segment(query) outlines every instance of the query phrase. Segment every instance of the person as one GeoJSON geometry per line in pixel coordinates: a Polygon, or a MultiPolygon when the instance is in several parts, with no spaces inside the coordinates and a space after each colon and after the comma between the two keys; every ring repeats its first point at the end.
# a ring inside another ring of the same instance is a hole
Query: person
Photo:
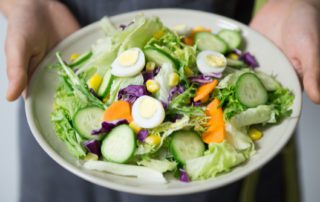
{"type": "MultiPolygon", "coordinates": [[[[0,0],[0,10],[8,19],[8,29],[5,47],[9,85],[7,93],[7,99],[12,102],[20,96],[26,87],[36,67],[48,51],[60,41],[84,25],[97,20],[104,15],[111,15],[132,10],[149,8],[166,7],[180,7],[196,9],[219,13],[231,17],[235,17],[234,13],[245,14],[238,6],[249,5],[250,1],[242,2],[234,0],[205,0],[201,1],[183,0],[166,0],[158,1],[136,0],[120,0],[114,1],[94,0],[90,1],[70,0],[61,1],[51,0],[0,0]]],[[[24,116],[20,116],[20,132],[21,186],[20,200],[30,202],[44,201],[48,202],[53,201],[119,201],[123,202],[130,201],[195,201],[199,202],[206,201],[273,201],[299,201],[297,183],[292,176],[286,176],[280,171],[283,166],[287,169],[295,166],[284,166],[282,160],[286,154],[279,155],[259,171],[242,180],[218,189],[200,193],[181,196],[153,197],[117,192],[91,184],[75,176],[61,168],[42,151],[31,136],[24,116]]],[[[320,26],[319,22],[320,12],[320,0],[269,0],[261,9],[250,22],[250,26],[270,39],[288,56],[300,78],[306,92],[311,100],[316,103],[320,103],[320,26]]],[[[292,152],[292,148],[285,150],[292,152]]],[[[24,112],[22,105],[20,110],[24,112]]]]}

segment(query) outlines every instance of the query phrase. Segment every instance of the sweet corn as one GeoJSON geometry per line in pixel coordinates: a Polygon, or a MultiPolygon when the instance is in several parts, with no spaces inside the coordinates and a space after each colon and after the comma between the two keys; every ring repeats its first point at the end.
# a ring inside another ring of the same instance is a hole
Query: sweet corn
{"type": "Polygon", "coordinates": [[[234,53],[230,53],[228,56],[228,58],[235,60],[238,60],[239,58],[239,56],[238,55],[234,53]]]}
{"type": "Polygon", "coordinates": [[[149,71],[154,71],[154,70],[156,66],[157,65],[153,62],[148,62],[146,65],[146,71],[151,72],[149,71]]]}
{"type": "Polygon", "coordinates": [[[171,73],[169,76],[169,86],[172,87],[173,87],[179,84],[180,80],[180,78],[178,74],[174,72],[175,73],[171,73]]]}
{"type": "Polygon", "coordinates": [[[193,31],[196,32],[207,32],[211,30],[206,28],[205,28],[201,26],[197,26],[193,28],[193,31]]]}
{"type": "Polygon", "coordinates": [[[108,95],[105,97],[104,97],[102,101],[104,102],[102,103],[107,103],[107,101],[108,101],[110,96],[108,95]]]}
{"type": "Polygon", "coordinates": [[[96,74],[92,76],[88,82],[89,89],[90,88],[92,88],[96,93],[98,89],[99,88],[102,81],[102,77],[100,75],[96,74]]]}
{"type": "Polygon", "coordinates": [[[261,139],[263,135],[261,131],[260,131],[256,129],[253,128],[249,129],[249,136],[253,141],[257,141],[261,139]]]}
{"type": "Polygon", "coordinates": [[[157,32],[153,35],[154,38],[159,39],[164,35],[164,31],[162,30],[161,30],[157,32]]]}
{"type": "Polygon", "coordinates": [[[152,134],[148,136],[145,140],[146,143],[152,145],[159,145],[161,141],[161,140],[160,136],[153,134],[152,134]]]}
{"type": "Polygon", "coordinates": [[[69,60],[73,62],[74,61],[79,58],[80,54],[76,53],[72,54],[69,58],[69,60]]]}
{"type": "Polygon", "coordinates": [[[186,66],[184,69],[184,72],[187,77],[194,75],[194,73],[191,68],[190,68],[186,66]]]}
{"type": "Polygon", "coordinates": [[[130,121],[129,127],[136,133],[138,133],[142,128],[139,126],[133,121],[131,123],[130,121]]]}
{"type": "Polygon", "coordinates": [[[147,90],[152,93],[156,93],[160,88],[159,83],[157,81],[153,80],[148,80],[146,83],[147,90]]]}
{"type": "Polygon", "coordinates": [[[84,160],[88,161],[91,160],[98,160],[98,156],[96,154],[92,153],[88,153],[85,157],[84,160]]]}

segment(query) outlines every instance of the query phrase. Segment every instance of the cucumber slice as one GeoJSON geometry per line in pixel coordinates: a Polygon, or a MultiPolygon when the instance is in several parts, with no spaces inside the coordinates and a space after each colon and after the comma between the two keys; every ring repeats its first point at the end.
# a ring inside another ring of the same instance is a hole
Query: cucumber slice
{"type": "Polygon", "coordinates": [[[258,71],[256,71],[256,74],[263,84],[267,91],[274,91],[281,87],[281,84],[273,77],[262,72],[258,71]]]}
{"type": "Polygon", "coordinates": [[[109,92],[111,88],[113,79],[114,77],[111,73],[111,69],[108,69],[103,78],[102,82],[97,93],[97,94],[100,98],[104,98],[109,92]]]}
{"type": "Polygon", "coordinates": [[[234,68],[239,69],[247,67],[247,66],[244,62],[240,60],[236,60],[228,58],[227,59],[227,66],[230,67],[234,68]]]}
{"type": "Polygon", "coordinates": [[[268,95],[266,90],[261,81],[254,73],[245,73],[241,75],[238,79],[236,83],[236,89],[235,87],[236,95],[237,97],[242,104],[248,107],[255,107],[259,105],[262,105],[266,103],[268,99],[268,95]]]}
{"type": "Polygon", "coordinates": [[[227,52],[228,51],[228,47],[227,43],[223,41],[220,37],[209,32],[200,32],[195,34],[195,42],[197,45],[197,47],[200,51],[207,50],[217,51],[223,54],[227,52]]]}
{"type": "Polygon", "coordinates": [[[104,110],[100,109],[102,108],[95,107],[91,106],[93,107],[88,107],[81,109],[75,113],[73,120],[73,124],[77,132],[82,136],[88,139],[98,139],[101,137],[99,136],[95,136],[91,134],[92,131],[100,128],[103,116],[104,110]]]}
{"type": "Polygon", "coordinates": [[[185,164],[187,160],[193,159],[202,156],[205,150],[205,145],[201,139],[195,132],[189,131],[177,131],[172,134],[172,139],[170,143],[170,150],[176,161],[177,161],[182,164],[185,164]]]}
{"type": "Polygon", "coordinates": [[[219,31],[218,36],[226,42],[231,50],[240,48],[242,41],[242,37],[239,31],[235,30],[223,29],[219,31]]]}
{"type": "Polygon", "coordinates": [[[111,131],[103,141],[102,143],[101,150],[102,156],[108,161],[114,162],[117,163],[124,163],[128,161],[132,156],[133,155],[136,148],[136,140],[135,135],[131,128],[127,125],[123,124],[118,126],[111,131]]]}
{"type": "Polygon", "coordinates": [[[72,68],[78,66],[87,60],[92,56],[92,51],[89,51],[81,55],[71,64],[68,66],[72,68]]]}
{"type": "Polygon", "coordinates": [[[148,61],[150,61],[154,62],[158,65],[161,66],[165,63],[170,63],[176,70],[179,66],[179,62],[178,62],[168,54],[165,52],[157,48],[152,47],[148,47],[144,49],[144,53],[148,61]]]}

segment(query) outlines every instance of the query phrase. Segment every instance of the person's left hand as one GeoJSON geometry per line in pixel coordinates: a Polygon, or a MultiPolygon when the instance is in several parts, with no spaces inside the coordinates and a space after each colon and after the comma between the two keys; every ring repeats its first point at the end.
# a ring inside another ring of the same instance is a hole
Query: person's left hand
{"type": "Polygon", "coordinates": [[[320,25],[320,6],[319,2],[311,0],[270,0],[257,14],[253,19],[250,26],[270,39],[280,48],[281,48],[291,61],[303,84],[305,90],[311,100],[316,103],[320,104],[320,25]]]}

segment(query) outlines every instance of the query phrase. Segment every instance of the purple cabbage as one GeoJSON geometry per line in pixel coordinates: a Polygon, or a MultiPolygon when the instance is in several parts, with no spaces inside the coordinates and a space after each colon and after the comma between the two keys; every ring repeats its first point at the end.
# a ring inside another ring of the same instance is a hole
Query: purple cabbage
{"type": "Polygon", "coordinates": [[[168,100],[169,102],[176,96],[183,93],[184,91],[185,90],[183,85],[180,84],[176,86],[171,89],[170,88],[168,100]]]}
{"type": "Polygon", "coordinates": [[[148,95],[148,93],[146,87],[142,85],[130,85],[125,88],[121,89],[118,94],[118,100],[124,100],[130,102],[132,105],[136,100],[136,99],[144,95],[148,95]]]}
{"type": "Polygon", "coordinates": [[[191,102],[194,107],[200,107],[202,105],[201,101],[198,101],[194,102],[192,98],[191,102]]]}
{"type": "Polygon", "coordinates": [[[254,56],[249,52],[244,52],[244,54],[241,50],[237,49],[234,49],[234,53],[238,55],[240,60],[241,60],[247,64],[247,65],[253,69],[257,68],[258,66],[259,68],[259,64],[254,56]]]}
{"type": "Polygon", "coordinates": [[[153,71],[148,71],[144,70],[142,71],[142,75],[144,79],[144,83],[148,82],[146,81],[152,79],[159,73],[160,69],[160,67],[156,67],[153,71]]]}
{"type": "Polygon", "coordinates": [[[95,154],[99,157],[101,156],[100,145],[99,141],[95,140],[88,140],[83,142],[83,146],[91,153],[95,154]]]}
{"type": "Polygon", "coordinates": [[[95,89],[90,88],[89,90],[92,95],[96,97],[98,97],[98,96],[94,90],[95,89]]]}
{"type": "Polygon", "coordinates": [[[247,52],[243,53],[240,57],[240,60],[244,61],[245,63],[254,69],[258,67],[259,67],[259,65],[256,59],[251,53],[247,52]]]}
{"type": "Polygon", "coordinates": [[[164,109],[167,110],[169,106],[168,103],[161,100],[161,103],[164,109]]]}
{"type": "Polygon", "coordinates": [[[137,135],[137,139],[141,142],[145,142],[145,140],[147,137],[149,133],[148,130],[144,129],[143,129],[139,131],[137,135]]]}
{"type": "Polygon", "coordinates": [[[180,176],[179,180],[182,182],[190,182],[189,176],[188,176],[187,172],[183,169],[180,168],[179,170],[180,172],[180,176]]]}
{"type": "Polygon", "coordinates": [[[100,129],[94,130],[90,133],[93,135],[98,135],[106,133],[110,131],[117,126],[123,124],[128,124],[128,121],[124,119],[120,119],[115,121],[109,122],[102,122],[101,127],[100,129]]]}
{"type": "Polygon", "coordinates": [[[169,120],[169,121],[174,123],[175,122],[183,117],[183,115],[179,114],[175,114],[171,116],[170,116],[168,120],[169,120]]]}
{"type": "Polygon", "coordinates": [[[195,83],[201,84],[205,84],[209,83],[213,81],[213,78],[220,78],[222,77],[222,73],[210,73],[212,74],[203,75],[203,74],[195,76],[189,77],[190,82],[195,83]]]}
{"type": "Polygon", "coordinates": [[[120,24],[119,27],[121,30],[124,30],[135,22],[131,21],[130,23],[126,25],[124,24],[120,24]]]}

